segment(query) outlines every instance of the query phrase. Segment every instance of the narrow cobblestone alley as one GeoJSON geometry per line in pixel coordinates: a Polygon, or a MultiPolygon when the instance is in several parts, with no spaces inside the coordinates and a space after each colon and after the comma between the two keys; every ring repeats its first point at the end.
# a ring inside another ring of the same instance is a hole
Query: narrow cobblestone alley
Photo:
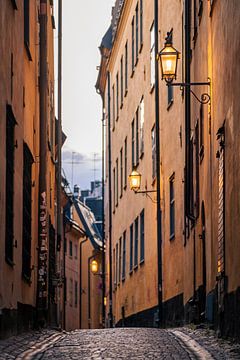
{"type": "Polygon", "coordinates": [[[206,360],[210,359],[225,360],[240,359],[240,345],[224,340],[217,339],[213,331],[201,329],[195,330],[186,327],[186,328],[164,330],[145,328],[120,328],[100,330],[78,330],[70,332],[58,332],[46,330],[40,332],[30,333],[0,341],[0,360],[8,360],[12,359],[23,360],[27,360],[78,359],[149,359],[199,359],[206,360]]]}

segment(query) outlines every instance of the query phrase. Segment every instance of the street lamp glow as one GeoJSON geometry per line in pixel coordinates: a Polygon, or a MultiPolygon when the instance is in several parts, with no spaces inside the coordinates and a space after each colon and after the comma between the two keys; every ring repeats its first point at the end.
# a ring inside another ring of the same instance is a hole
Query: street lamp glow
{"type": "Polygon", "coordinates": [[[93,274],[97,274],[98,272],[98,262],[95,260],[94,259],[91,263],[91,270],[93,274]]]}
{"type": "Polygon", "coordinates": [[[159,53],[159,55],[161,66],[162,79],[166,79],[166,82],[171,83],[175,78],[176,80],[177,68],[177,64],[179,56],[179,52],[172,46],[172,33],[170,32],[166,38],[165,46],[164,47],[159,53]]]}
{"type": "Polygon", "coordinates": [[[130,189],[136,192],[140,189],[141,183],[141,174],[139,173],[135,170],[134,169],[130,175],[129,174],[130,189]]]}

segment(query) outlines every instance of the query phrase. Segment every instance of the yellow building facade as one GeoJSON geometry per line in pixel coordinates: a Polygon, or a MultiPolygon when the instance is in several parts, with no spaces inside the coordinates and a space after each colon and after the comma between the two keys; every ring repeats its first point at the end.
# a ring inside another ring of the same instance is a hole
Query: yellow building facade
{"type": "Polygon", "coordinates": [[[237,167],[239,150],[237,121],[239,113],[237,85],[239,81],[236,69],[240,49],[237,34],[240,7],[238,2],[174,0],[170,2],[162,1],[126,1],[116,1],[112,14],[112,23],[102,42],[100,49],[102,57],[97,86],[103,100],[103,111],[106,128],[105,139],[105,215],[107,286],[106,290],[108,318],[111,327],[111,312],[115,326],[158,326],[158,267],[160,263],[162,274],[162,325],[177,325],[185,322],[210,322],[224,334],[238,335],[240,273],[237,263],[239,256],[239,240],[238,172],[237,167]],[[155,61],[155,49],[161,50],[164,46],[167,32],[171,32],[173,45],[180,52],[175,83],[179,86],[167,87],[165,81],[161,81],[161,70],[159,56],[159,102],[156,107],[155,93],[157,89],[155,61]],[[141,174],[141,190],[156,191],[156,108],[159,112],[160,166],[161,249],[162,257],[158,255],[157,240],[156,193],[136,194],[129,189],[128,176],[134,168],[141,174]],[[193,85],[186,85],[187,75],[193,85]],[[223,14],[231,14],[231,19],[223,14]],[[157,37],[155,33],[158,20],[157,37]],[[228,48],[230,41],[234,46],[228,48]]]}

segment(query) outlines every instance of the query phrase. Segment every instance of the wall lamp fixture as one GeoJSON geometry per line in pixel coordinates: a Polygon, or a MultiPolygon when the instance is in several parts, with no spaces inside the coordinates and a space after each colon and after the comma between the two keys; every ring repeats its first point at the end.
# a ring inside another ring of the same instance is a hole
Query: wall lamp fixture
{"type": "Polygon", "coordinates": [[[165,41],[165,45],[163,49],[158,53],[158,59],[160,59],[162,77],[162,81],[164,78],[168,86],[178,86],[181,88],[188,87],[193,96],[202,104],[206,104],[210,102],[210,95],[207,93],[203,93],[200,98],[191,90],[191,86],[201,86],[206,85],[210,86],[210,81],[206,82],[201,82],[179,83],[173,83],[173,80],[177,78],[177,70],[178,60],[180,57],[180,53],[173,47],[172,40],[172,36],[173,28],[167,34],[165,41]]]}
{"type": "Polygon", "coordinates": [[[135,168],[129,176],[130,189],[132,190],[136,193],[148,194],[149,193],[155,193],[158,191],[156,190],[140,190],[141,184],[141,176],[142,176],[135,168]]]}

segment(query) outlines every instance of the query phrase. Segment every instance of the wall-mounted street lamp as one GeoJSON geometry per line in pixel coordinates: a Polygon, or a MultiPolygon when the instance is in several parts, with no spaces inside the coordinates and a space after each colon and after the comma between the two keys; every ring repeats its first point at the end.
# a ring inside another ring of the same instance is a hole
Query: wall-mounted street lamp
{"type": "Polygon", "coordinates": [[[173,80],[177,78],[177,69],[178,61],[180,53],[173,47],[172,40],[172,34],[173,28],[167,33],[167,37],[165,39],[165,45],[163,49],[158,53],[158,59],[160,59],[162,77],[162,81],[164,78],[168,86],[181,86],[179,88],[188,87],[195,98],[202,104],[206,104],[210,102],[210,95],[206,93],[203,93],[200,98],[191,90],[191,86],[211,85],[209,81],[207,82],[173,83],[173,80]]]}
{"type": "Polygon", "coordinates": [[[145,194],[150,193],[157,192],[157,190],[140,190],[141,184],[141,176],[142,176],[139,172],[134,169],[130,175],[129,176],[130,189],[134,191],[136,193],[140,193],[145,194]]]}
{"type": "Polygon", "coordinates": [[[98,273],[98,262],[96,260],[92,260],[91,265],[91,270],[94,275],[98,273]]]}

